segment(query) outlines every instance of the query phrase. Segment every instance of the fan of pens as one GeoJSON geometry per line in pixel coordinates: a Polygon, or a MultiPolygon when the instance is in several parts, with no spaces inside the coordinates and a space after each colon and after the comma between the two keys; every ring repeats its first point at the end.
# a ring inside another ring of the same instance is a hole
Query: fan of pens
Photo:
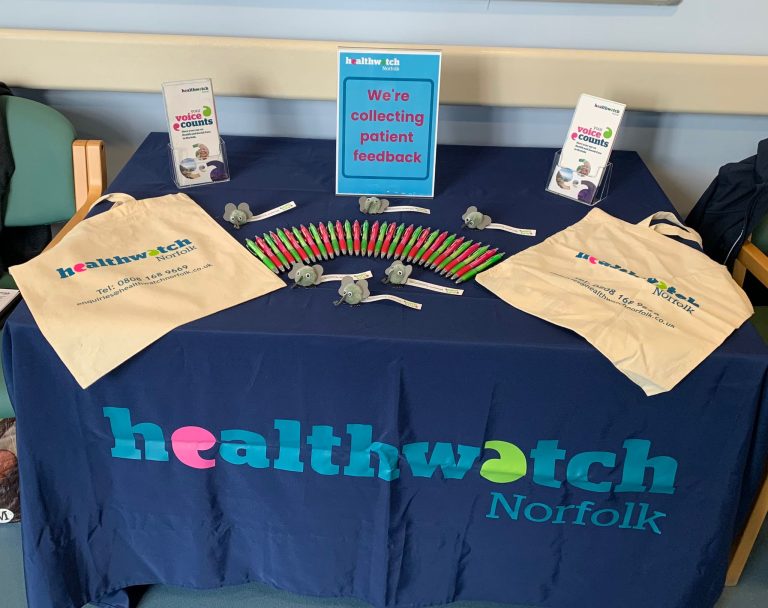
{"type": "Polygon", "coordinates": [[[505,254],[490,246],[468,240],[458,235],[426,227],[374,221],[370,226],[368,221],[341,222],[331,223],[279,229],[252,240],[246,239],[248,249],[276,274],[291,268],[294,263],[307,263],[330,259],[342,255],[351,255],[395,259],[424,266],[459,283],[465,282],[500,261],[505,254]]]}

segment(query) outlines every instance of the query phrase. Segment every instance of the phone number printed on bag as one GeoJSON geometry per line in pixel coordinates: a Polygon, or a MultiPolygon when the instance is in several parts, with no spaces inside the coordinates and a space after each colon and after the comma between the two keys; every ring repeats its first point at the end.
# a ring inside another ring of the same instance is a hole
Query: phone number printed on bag
{"type": "Polygon", "coordinates": [[[95,298],[82,301],[77,303],[78,306],[100,302],[121,294],[132,288],[139,286],[155,285],[162,282],[186,276],[210,268],[214,264],[208,263],[204,265],[190,269],[185,265],[163,271],[142,277],[127,277],[117,281],[118,287],[111,285],[96,290],[100,295],[95,298]]]}
{"type": "Polygon", "coordinates": [[[615,296],[616,290],[612,288],[607,288],[593,284],[585,279],[574,277],[569,277],[555,273],[558,276],[575,282],[593,293],[602,299],[622,306],[627,310],[649,318],[652,318],[658,322],[664,324],[668,327],[674,329],[676,325],[666,321],[654,310],[639,302],[620,294],[616,300],[608,296],[615,296]]]}

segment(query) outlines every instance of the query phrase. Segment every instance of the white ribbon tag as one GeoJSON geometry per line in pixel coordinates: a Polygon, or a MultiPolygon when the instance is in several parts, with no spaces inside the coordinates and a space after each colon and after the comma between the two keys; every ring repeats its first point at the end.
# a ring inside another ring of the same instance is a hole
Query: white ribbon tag
{"type": "Polygon", "coordinates": [[[384,213],[403,212],[415,212],[425,214],[431,214],[431,210],[426,208],[415,206],[409,206],[405,205],[403,206],[393,206],[389,207],[383,211],[384,213]]]}
{"type": "Polygon", "coordinates": [[[509,225],[497,223],[491,223],[484,229],[493,229],[500,230],[523,236],[536,236],[536,229],[531,229],[517,228],[509,225]]]}
{"type": "Polygon", "coordinates": [[[370,296],[369,297],[361,301],[361,303],[367,303],[379,301],[386,300],[392,301],[412,309],[418,310],[422,310],[422,304],[404,299],[399,297],[387,294],[380,295],[370,296]]]}
{"type": "Polygon", "coordinates": [[[248,222],[253,222],[269,218],[297,207],[296,202],[292,201],[277,207],[254,216],[249,219],[248,218],[248,222]]]}
{"type": "Polygon", "coordinates": [[[463,289],[447,287],[415,279],[409,279],[404,284],[441,293],[459,296],[463,294],[463,289]]]}
{"type": "Polygon", "coordinates": [[[320,280],[320,282],[341,281],[345,277],[349,276],[355,280],[368,279],[373,277],[373,273],[370,271],[365,271],[355,274],[333,274],[323,275],[320,280]]]}

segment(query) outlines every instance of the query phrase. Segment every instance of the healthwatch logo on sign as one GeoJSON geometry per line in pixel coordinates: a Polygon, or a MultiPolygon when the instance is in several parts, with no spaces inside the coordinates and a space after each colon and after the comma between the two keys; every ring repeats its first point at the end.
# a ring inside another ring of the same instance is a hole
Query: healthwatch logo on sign
{"type": "Polygon", "coordinates": [[[339,73],[336,194],[375,195],[433,196],[441,55],[437,52],[354,50],[339,50],[338,65],[339,73]]]}
{"type": "Polygon", "coordinates": [[[358,58],[350,57],[346,57],[346,65],[358,65],[389,66],[400,66],[400,61],[397,57],[391,58],[384,58],[362,57],[358,58]]]}

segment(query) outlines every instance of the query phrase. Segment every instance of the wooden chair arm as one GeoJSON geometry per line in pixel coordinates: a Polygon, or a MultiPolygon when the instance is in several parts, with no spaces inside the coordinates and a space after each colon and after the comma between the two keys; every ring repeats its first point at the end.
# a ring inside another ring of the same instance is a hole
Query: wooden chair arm
{"type": "Polygon", "coordinates": [[[75,181],[76,212],[73,216],[61,229],[47,246],[47,250],[57,245],[66,234],[76,225],[85,218],[96,200],[102,195],[106,185],[106,174],[104,144],[102,140],[74,140],[73,145],[73,166],[75,181]]]}
{"type": "Polygon", "coordinates": [[[751,242],[748,241],[743,244],[741,249],[734,264],[733,276],[737,283],[743,285],[744,278],[746,269],[753,274],[764,286],[768,287],[768,257],[751,242]]]}

